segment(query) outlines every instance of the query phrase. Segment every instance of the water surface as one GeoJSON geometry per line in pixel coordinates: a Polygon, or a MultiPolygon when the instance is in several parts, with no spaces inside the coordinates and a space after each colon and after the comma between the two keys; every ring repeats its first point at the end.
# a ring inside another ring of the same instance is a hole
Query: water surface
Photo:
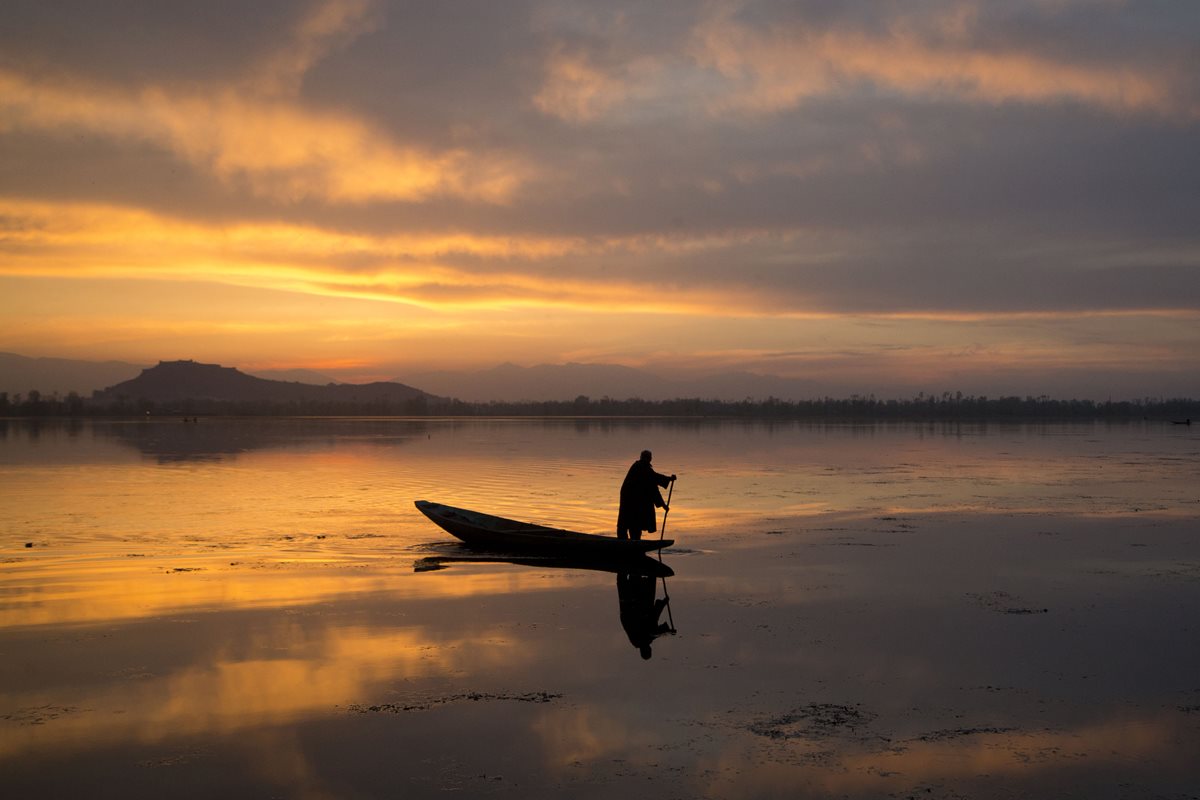
{"type": "Polygon", "coordinates": [[[1189,428],[1157,425],[816,425],[658,421],[205,419],[0,425],[0,777],[20,795],[122,794],[335,797],[479,795],[603,797],[652,789],[668,797],[1185,797],[1200,792],[1200,650],[1196,620],[1200,605],[1200,442],[1189,428]],[[662,557],[675,576],[637,585],[668,603],[647,661],[626,632],[615,572],[476,560],[412,508],[422,498],[587,531],[612,532],[618,485],[629,463],[648,446],[660,470],[679,474],[666,533],[678,543],[662,557]]]}

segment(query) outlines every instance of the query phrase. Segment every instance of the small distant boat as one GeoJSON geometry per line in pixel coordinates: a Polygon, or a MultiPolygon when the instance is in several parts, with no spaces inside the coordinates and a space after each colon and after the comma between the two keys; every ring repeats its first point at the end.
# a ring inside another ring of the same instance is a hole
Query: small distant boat
{"type": "Polygon", "coordinates": [[[548,527],[418,499],[414,505],[433,522],[471,547],[506,552],[517,552],[550,555],[581,556],[612,559],[635,558],[673,544],[673,540],[647,539],[631,540],[548,527]]]}

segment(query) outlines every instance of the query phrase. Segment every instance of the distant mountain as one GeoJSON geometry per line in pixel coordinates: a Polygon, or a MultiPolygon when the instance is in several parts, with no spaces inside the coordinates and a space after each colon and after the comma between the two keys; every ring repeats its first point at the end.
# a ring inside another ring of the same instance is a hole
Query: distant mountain
{"type": "Polygon", "coordinates": [[[276,381],[294,382],[315,385],[327,385],[331,383],[342,383],[331,377],[312,370],[302,369],[290,369],[288,370],[254,370],[247,373],[255,377],[276,381]]]}
{"type": "Polygon", "coordinates": [[[131,401],[146,400],[158,403],[176,403],[186,401],[197,401],[223,403],[323,403],[361,405],[438,399],[422,391],[402,383],[382,382],[363,384],[339,384],[322,386],[295,382],[274,381],[248,375],[234,368],[188,361],[171,361],[143,370],[138,377],[112,386],[95,394],[94,399],[102,403],[110,403],[124,398],[131,401]]]}
{"type": "Polygon", "coordinates": [[[806,399],[818,394],[816,383],[810,381],[744,372],[732,372],[685,378],[667,378],[649,371],[619,365],[570,363],[558,365],[546,364],[530,367],[505,363],[496,367],[477,371],[431,371],[412,374],[402,380],[425,387],[428,391],[470,402],[502,401],[509,402],[555,400],[571,400],[582,394],[592,398],[663,400],[690,397],[736,401],[752,398],[806,399]]]}
{"type": "Polygon", "coordinates": [[[62,397],[73,391],[84,397],[88,397],[96,390],[137,376],[144,366],[118,361],[106,361],[102,362],[56,358],[37,358],[8,353],[0,353],[0,392],[6,392],[11,396],[18,394],[27,395],[30,390],[36,390],[47,397],[57,393],[62,397]]]}
{"type": "Polygon", "coordinates": [[[120,397],[170,402],[186,399],[207,399],[219,402],[320,402],[353,404],[402,401],[417,397],[454,397],[468,402],[572,400],[581,394],[593,398],[664,400],[694,397],[732,401],[773,397],[789,400],[805,400],[824,394],[814,382],[746,372],[728,372],[698,376],[665,376],[651,371],[612,364],[545,364],[526,368],[509,363],[478,371],[436,371],[416,373],[389,383],[339,384],[329,376],[310,370],[265,370],[250,374],[235,369],[186,361],[164,362],[153,368],[117,361],[99,362],[51,358],[34,358],[0,352],[0,390],[14,396],[35,389],[47,396],[74,391],[85,398],[100,390],[104,403],[120,397]]]}

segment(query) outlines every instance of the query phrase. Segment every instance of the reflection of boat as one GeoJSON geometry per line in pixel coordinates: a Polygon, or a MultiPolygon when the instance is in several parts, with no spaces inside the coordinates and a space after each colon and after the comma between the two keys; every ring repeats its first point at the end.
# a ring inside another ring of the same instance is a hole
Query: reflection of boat
{"type": "Polygon", "coordinates": [[[514,552],[616,560],[644,556],[647,552],[671,545],[673,540],[646,539],[631,540],[559,529],[518,521],[423,500],[415,501],[416,507],[437,525],[472,547],[496,550],[508,553],[514,552]]]}
{"type": "Polygon", "coordinates": [[[421,572],[440,570],[454,564],[503,563],[549,569],[575,569],[647,576],[651,578],[670,577],[675,573],[670,567],[651,557],[641,554],[621,558],[518,555],[486,552],[469,553],[427,556],[414,562],[414,571],[421,572]]]}

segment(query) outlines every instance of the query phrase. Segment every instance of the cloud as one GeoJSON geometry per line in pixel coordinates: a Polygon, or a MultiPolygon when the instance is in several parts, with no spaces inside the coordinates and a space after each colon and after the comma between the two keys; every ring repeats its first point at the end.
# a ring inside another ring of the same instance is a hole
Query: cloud
{"type": "Polygon", "coordinates": [[[872,242],[841,234],[802,231],[572,237],[473,234],[469,232],[366,233],[288,222],[206,223],[117,206],[0,200],[2,275],[155,280],[193,280],[416,305],[446,311],[492,308],[547,308],[731,317],[746,316],[810,319],[853,313],[883,319],[967,320],[1118,313],[1194,314],[1200,307],[1200,296],[1191,282],[1193,252],[1168,248],[1145,257],[1098,244],[1053,250],[1030,261],[978,254],[970,237],[959,252],[942,242],[943,264],[918,246],[888,238],[872,242]]]}
{"type": "Polygon", "coordinates": [[[884,33],[814,28],[805,24],[773,25],[765,31],[737,21],[729,7],[697,26],[694,55],[699,64],[709,66],[733,83],[733,88],[715,99],[715,109],[773,112],[794,108],[809,98],[835,92],[858,91],[857,83],[914,96],[995,104],[1013,102],[1037,104],[1075,102],[1117,113],[1147,112],[1169,116],[1197,117],[1200,107],[1188,103],[1180,107],[1175,74],[1165,66],[1151,67],[1117,61],[1085,62],[1010,46],[989,48],[974,41],[974,6],[962,3],[939,16],[941,41],[931,41],[918,25],[905,18],[895,19],[884,33]]]}
{"type": "Polygon", "coordinates": [[[305,75],[337,44],[343,44],[375,28],[378,23],[370,12],[378,9],[373,0],[327,0],[323,3],[315,6],[295,24],[289,41],[268,54],[251,74],[248,84],[255,90],[264,94],[293,96],[298,95],[305,75]]]}
{"type": "MultiPolygon", "coordinates": [[[[739,3],[714,4],[693,23],[688,42],[677,50],[657,50],[602,65],[582,50],[567,54],[558,49],[546,60],[544,84],[534,99],[536,107],[574,123],[609,122],[612,116],[635,114],[685,98],[692,113],[706,112],[716,116],[738,113],[770,114],[793,110],[812,100],[834,96],[867,98],[877,91],[921,99],[986,104],[1022,103],[1036,105],[1076,103],[1114,114],[1149,114],[1187,119],[1200,118],[1200,105],[1189,93],[1189,72],[1183,63],[1167,59],[1157,62],[1121,58],[1112,52],[1089,58],[1070,50],[1046,51],[1021,40],[989,41],[976,3],[935,4],[932,11],[917,9],[890,17],[885,10],[871,27],[844,20],[823,25],[802,19],[769,17],[765,25],[742,20],[757,17],[759,4],[739,3]]],[[[1063,13],[1063,4],[1043,4],[1042,15],[1063,13]]]]}
{"type": "MultiPolygon", "coordinates": [[[[665,295],[646,295],[642,283],[603,276],[566,277],[552,267],[558,259],[606,252],[616,259],[647,245],[639,241],[590,242],[578,240],[460,235],[358,235],[296,225],[274,224],[206,225],[117,207],[0,201],[0,217],[8,231],[0,247],[6,255],[0,275],[50,277],[205,281],[316,294],[403,303],[443,309],[549,307],[604,311],[613,308],[661,313],[706,313],[719,308],[728,309],[734,293],[698,287],[665,295]]],[[[751,313],[748,297],[742,313],[751,313]]]]}
{"type": "Polygon", "coordinates": [[[612,108],[625,101],[631,92],[631,79],[611,75],[592,65],[585,54],[570,54],[558,49],[547,59],[545,83],[533,98],[533,104],[543,112],[571,122],[592,122],[606,115],[612,108]]]}
{"type": "Polygon", "coordinates": [[[458,149],[431,151],[398,142],[361,121],[334,111],[312,110],[292,103],[245,96],[232,89],[189,95],[152,86],[136,89],[96,86],[81,82],[35,82],[11,73],[0,73],[0,94],[7,130],[35,130],[61,136],[76,132],[122,140],[136,140],[161,146],[197,169],[206,170],[229,183],[243,185],[254,194],[285,203],[311,198],[332,203],[359,203],[377,200],[417,200],[441,193],[487,202],[504,202],[524,179],[526,168],[507,156],[495,158],[458,149]]]}
{"type": "MultiPolygon", "coordinates": [[[[545,2],[425,4],[336,0],[300,5],[266,0],[247,6],[95,10],[84,2],[52,15],[45,4],[17,3],[12,16],[24,35],[0,30],[0,274],[28,286],[74,281],[162,282],[283,293],[460,327],[491,319],[494,337],[553,362],[558,354],[592,352],[629,362],[650,357],[634,336],[595,337],[583,318],[644,325],[704,353],[786,352],[819,327],[826,353],[863,353],[862,327],[887,323],[892,343],[920,352],[929,324],[958,341],[992,323],[977,352],[1010,364],[1026,351],[1021,326],[1036,326],[1042,346],[1081,327],[1091,334],[1114,319],[1132,320],[1184,363],[1195,363],[1175,324],[1200,310],[1196,128],[1200,89],[1190,64],[1200,12],[1175,4],[1134,5],[1102,0],[925,1],[901,4],[754,1],[662,4],[545,2]],[[742,323],[761,317],[774,333],[746,336],[742,323]]],[[[900,357],[869,338],[879,358],[900,357]]]]}
{"type": "Polygon", "coordinates": [[[337,43],[371,28],[367,13],[373,6],[364,0],[333,0],[317,6],[297,23],[293,32],[238,81],[213,85],[110,84],[79,77],[34,78],[11,69],[0,71],[0,131],[31,131],[61,137],[81,135],[148,143],[166,150],[194,168],[209,172],[228,184],[278,202],[292,203],[311,198],[330,203],[363,203],[385,200],[415,201],[440,194],[491,203],[505,202],[527,177],[532,168],[509,155],[473,152],[455,147],[437,149],[398,140],[384,130],[340,109],[308,106],[297,95],[304,76],[337,43]]]}

